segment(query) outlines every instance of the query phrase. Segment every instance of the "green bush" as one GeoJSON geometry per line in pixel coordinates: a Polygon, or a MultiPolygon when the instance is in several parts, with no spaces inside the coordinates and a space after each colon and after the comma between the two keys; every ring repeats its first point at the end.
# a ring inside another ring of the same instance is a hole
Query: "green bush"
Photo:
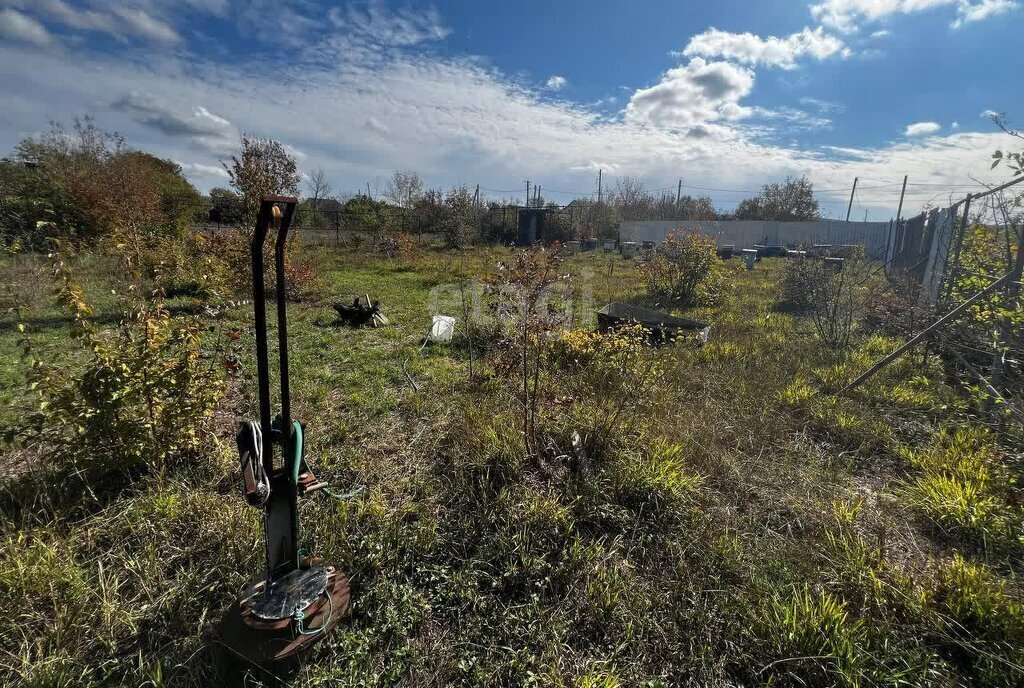
{"type": "Polygon", "coordinates": [[[228,261],[216,249],[220,244],[198,233],[187,233],[183,236],[166,238],[153,243],[145,255],[146,264],[150,276],[168,299],[183,296],[209,299],[229,294],[234,283],[228,261]]]}
{"type": "Polygon", "coordinates": [[[640,264],[639,268],[648,285],[648,292],[656,298],[665,299],[683,307],[714,304],[721,295],[725,280],[724,268],[717,256],[717,243],[714,238],[697,232],[685,232],[681,229],[669,232],[664,243],[646,260],[640,264]]]}
{"type": "Polygon", "coordinates": [[[799,313],[808,313],[812,311],[814,304],[813,296],[818,284],[824,275],[821,261],[813,258],[796,257],[789,259],[785,262],[781,287],[781,294],[782,304],[788,308],[799,313]]]}
{"type": "Polygon", "coordinates": [[[640,325],[632,325],[604,334],[582,329],[567,330],[552,340],[545,351],[544,361],[551,373],[559,395],[564,401],[555,410],[555,425],[566,429],[560,434],[566,435],[573,429],[579,431],[588,451],[596,457],[614,437],[620,436],[624,427],[630,426],[637,412],[648,404],[657,384],[664,374],[663,363],[657,358],[657,350],[649,345],[650,333],[640,325]]]}
{"type": "Polygon", "coordinates": [[[223,369],[216,357],[208,357],[203,344],[204,327],[197,319],[173,317],[158,299],[139,301],[112,333],[101,330],[89,320],[92,310],[67,266],[59,261],[56,270],[60,277],[59,300],[74,322],[72,337],[80,351],[51,364],[36,357],[27,339],[23,342],[25,356],[30,365],[30,386],[37,398],[36,409],[28,415],[22,427],[8,433],[9,439],[16,439],[42,453],[51,469],[98,474],[144,466],[158,467],[175,458],[197,454],[212,441],[212,415],[224,393],[223,369]]]}

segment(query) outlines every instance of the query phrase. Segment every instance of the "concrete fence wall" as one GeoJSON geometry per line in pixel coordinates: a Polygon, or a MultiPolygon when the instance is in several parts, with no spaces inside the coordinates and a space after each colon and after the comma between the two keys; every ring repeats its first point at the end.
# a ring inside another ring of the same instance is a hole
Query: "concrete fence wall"
{"type": "Polygon", "coordinates": [[[863,245],[869,256],[878,259],[885,258],[889,229],[889,222],[846,222],[835,220],[823,220],[811,222],[723,221],[624,221],[619,224],[619,241],[641,242],[645,241],[662,242],[669,231],[680,228],[689,231],[697,231],[715,237],[719,246],[732,244],[738,249],[751,248],[756,244],[775,246],[807,246],[811,244],[831,244],[835,246],[846,244],[863,245]]]}

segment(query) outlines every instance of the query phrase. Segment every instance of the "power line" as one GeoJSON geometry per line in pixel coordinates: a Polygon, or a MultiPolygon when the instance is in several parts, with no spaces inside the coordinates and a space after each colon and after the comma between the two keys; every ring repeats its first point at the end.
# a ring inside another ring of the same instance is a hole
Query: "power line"
{"type": "Polygon", "coordinates": [[[494,193],[517,193],[523,189],[507,190],[503,190],[493,189],[482,186],[480,186],[480,189],[494,193]]]}
{"type": "Polygon", "coordinates": [[[548,193],[562,194],[566,195],[585,196],[595,196],[599,194],[596,192],[589,192],[567,191],[563,191],[552,189],[547,188],[544,190],[548,193]]]}
{"type": "MultiPolygon", "coordinates": [[[[961,183],[923,182],[908,182],[908,186],[936,186],[946,188],[970,188],[987,187],[984,183],[973,181],[961,183]]],[[[888,184],[900,184],[900,181],[889,182],[885,180],[873,179],[868,179],[868,181],[881,182],[888,184]]]]}
{"type": "MultiPolygon", "coordinates": [[[[945,184],[930,182],[908,182],[907,186],[925,187],[915,191],[906,191],[905,199],[912,202],[930,203],[945,194],[958,195],[958,188],[982,188],[986,185],[976,182],[970,185],[945,184]],[[928,187],[940,187],[944,190],[934,193],[928,187]]],[[[895,196],[903,180],[891,181],[865,178],[861,181],[881,182],[876,184],[857,187],[856,199],[859,207],[864,208],[868,204],[882,204],[890,202],[889,194],[861,193],[867,191],[877,192],[882,189],[891,190],[895,196]]],[[[654,194],[685,189],[718,194],[738,194],[755,195],[763,189],[747,189],[711,187],[689,184],[677,184],[676,186],[645,189],[647,193],[654,194]]],[[[553,194],[588,198],[601,195],[600,192],[545,189],[548,194],[553,194]]],[[[481,186],[481,190],[498,194],[518,194],[523,189],[497,189],[481,186]]],[[[812,193],[819,194],[847,192],[848,186],[835,188],[814,188],[812,193]]],[[[821,199],[819,203],[839,205],[840,199],[821,199]]]]}

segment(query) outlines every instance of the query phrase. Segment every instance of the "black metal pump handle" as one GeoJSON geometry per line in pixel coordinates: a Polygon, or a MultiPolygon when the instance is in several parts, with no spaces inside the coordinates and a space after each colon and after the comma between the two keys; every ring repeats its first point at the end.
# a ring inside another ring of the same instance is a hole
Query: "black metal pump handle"
{"type": "Polygon", "coordinates": [[[286,243],[297,200],[293,198],[286,203],[277,236],[275,247],[275,265],[279,347],[279,370],[281,394],[282,444],[282,452],[287,461],[291,460],[292,454],[291,440],[292,436],[292,420],[290,410],[290,390],[287,327],[285,257],[286,243]]]}
{"type": "Polygon", "coordinates": [[[268,475],[273,475],[273,437],[270,431],[272,414],[270,394],[269,357],[264,276],[263,253],[267,232],[273,221],[275,206],[284,205],[277,237],[275,261],[279,331],[279,353],[281,384],[284,448],[283,455],[287,456],[291,425],[290,418],[290,395],[288,371],[287,338],[284,275],[284,254],[285,242],[297,202],[295,197],[264,195],[261,199],[260,208],[250,246],[257,357],[258,390],[261,426],[263,430],[263,458],[264,468],[268,475]]]}
{"type": "Polygon", "coordinates": [[[269,479],[270,493],[264,506],[264,524],[268,581],[277,580],[296,568],[298,560],[298,520],[296,488],[291,473],[293,435],[290,413],[284,259],[287,235],[297,202],[296,198],[264,195],[261,202],[251,246],[254,309],[256,333],[258,379],[263,448],[263,465],[269,479]],[[271,429],[271,411],[268,346],[263,259],[263,249],[267,233],[274,220],[279,218],[275,255],[281,396],[281,424],[276,438],[271,429]],[[273,453],[275,439],[280,441],[283,469],[275,471],[273,453]]]}

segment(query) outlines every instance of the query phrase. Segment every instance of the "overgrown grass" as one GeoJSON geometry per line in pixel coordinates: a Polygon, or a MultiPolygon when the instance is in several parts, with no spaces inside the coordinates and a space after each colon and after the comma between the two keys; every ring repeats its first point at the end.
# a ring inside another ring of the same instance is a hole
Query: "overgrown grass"
{"type": "MultiPolygon", "coordinates": [[[[337,488],[363,484],[367,490],[347,502],[318,497],[301,503],[304,544],[351,575],[354,602],[349,618],[309,655],[298,680],[301,685],[647,685],[1019,685],[1024,680],[1019,572],[1019,448],[972,428],[968,408],[933,359],[904,358],[848,398],[830,395],[895,343],[860,332],[851,351],[836,352],[820,345],[809,320],[777,309],[782,260],[764,260],[751,272],[730,269],[720,304],[688,312],[713,324],[711,341],[702,348],[685,342],[630,353],[623,361],[656,363],[659,373],[627,416],[581,465],[568,446],[527,456],[509,383],[486,361],[487,342],[473,346],[477,376],[469,380],[469,343],[421,347],[434,312],[463,316],[460,280],[492,271],[509,250],[423,251],[400,259],[324,250],[320,257],[321,292],[289,307],[294,415],[308,422],[309,460],[337,488]],[[381,301],[392,327],[355,330],[331,326],[331,301],[368,293],[381,301]]],[[[32,686],[211,685],[216,622],[244,584],[259,575],[262,559],[258,512],[243,505],[230,442],[211,443],[210,454],[73,495],[57,489],[43,465],[5,480],[0,507],[0,683],[32,686]]],[[[38,350],[57,363],[67,354],[67,321],[43,301],[30,313],[6,315],[0,329],[2,422],[15,425],[29,402],[16,344],[18,319],[38,350]]],[[[591,252],[567,261],[581,288],[572,327],[591,329],[594,309],[610,299],[648,303],[634,262],[591,252]]],[[[556,439],[602,416],[590,390],[618,379],[589,370],[590,380],[564,378],[573,366],[552,366],[540,424],[556,439]]],[[[254,367],[248,306],[227,304],[218,312],[218,331],[238,329],[238,367],[216,433],[228,438],[235,418],[254,416],[254,367]]],[[[119,321],[119,287],[104,261],[86,255],[77,269],[102,324],[119,321]]],[[[6,463],[31,462],[33,447],[10,447],[6,463]]],[[[182,298],[168,304],[201,312],[202,303],[182,298]]]]}

